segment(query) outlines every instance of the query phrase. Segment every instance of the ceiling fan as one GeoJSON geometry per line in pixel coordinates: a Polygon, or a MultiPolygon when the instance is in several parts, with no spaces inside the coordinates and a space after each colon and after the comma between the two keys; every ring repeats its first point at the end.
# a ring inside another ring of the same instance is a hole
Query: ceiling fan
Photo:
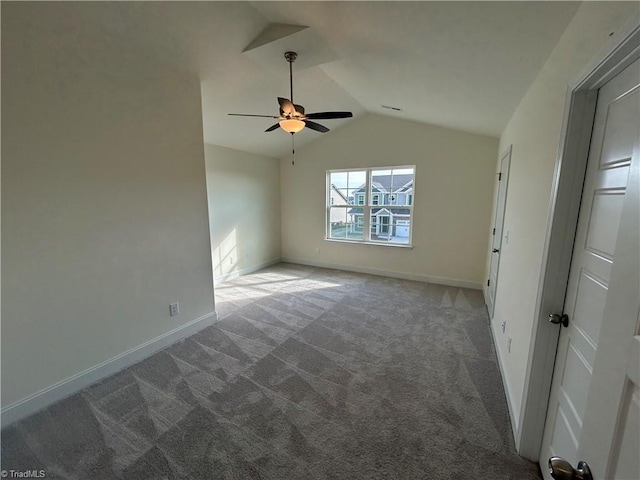
{"type": "Polygon", "coordinates": [[[265,132],[270,132],[275,130],[279,127],[292,135],[300,131],[306,127],[310,129],[323,133],[328,132],[328,128],[314,121],[320,119],[331,119],[348,118],[353,116],[352,112],[342,111],[306,113],[303,106],[293,103],[293,86],[292,63],[297,59],[297,53],[292,51],[288,51],[283,55],[289,64],[290,88],[290,99],[278,97],[279,109],[279,116],[247,114],[230,113],[227,115],[236,116],[274,118],[280,120],[265,130],[265,132]]]}

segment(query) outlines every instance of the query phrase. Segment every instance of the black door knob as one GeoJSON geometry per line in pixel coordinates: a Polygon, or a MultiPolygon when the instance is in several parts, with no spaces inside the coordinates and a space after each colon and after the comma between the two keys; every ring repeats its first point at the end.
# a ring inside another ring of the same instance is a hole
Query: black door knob
{"type": "Polygon", "coordinates": [[[574,469],[570,463],[561,457],[554,456],[549,458],[548,467],[549,465],[549,472],[555,480],[593,480],[593,477],[587,463],[583,461],[578,462],[578,468],[574,469]]]}
{"type": "Polygon", "coordinates": [[[569,322],[569,318],[567,314],[558,315],[558,314],[553,313],[549,315],[549,322],[555,324],[561,324],[565,327],[568,327],[569,322]]]}

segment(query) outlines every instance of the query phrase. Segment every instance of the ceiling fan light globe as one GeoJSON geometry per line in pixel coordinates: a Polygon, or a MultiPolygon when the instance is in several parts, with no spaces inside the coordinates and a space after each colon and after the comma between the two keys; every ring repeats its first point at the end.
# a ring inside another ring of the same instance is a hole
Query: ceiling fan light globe
{"type": "Polygon", "coordinates": [[[284,119],[279,122],[281,128],[289,133],[296,133],[300,131],[305,127],[305,123],[303,121],[296,119],[284,119]]]}

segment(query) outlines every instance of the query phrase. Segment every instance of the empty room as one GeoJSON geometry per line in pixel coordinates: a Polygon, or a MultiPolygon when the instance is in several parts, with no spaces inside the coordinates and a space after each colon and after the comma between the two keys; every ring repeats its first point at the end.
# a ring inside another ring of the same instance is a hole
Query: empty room
{"type": "Polygon", "coordinates": [[[1,388],[0,477],[57,479],[463,480],[640,479],[640,130],[640,8],[638,2],[320,1],[1,2],[1,388]]]}

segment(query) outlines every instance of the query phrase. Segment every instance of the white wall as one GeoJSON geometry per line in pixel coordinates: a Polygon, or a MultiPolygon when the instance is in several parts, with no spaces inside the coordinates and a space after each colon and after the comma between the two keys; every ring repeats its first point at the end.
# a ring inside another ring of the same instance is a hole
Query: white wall
{"type": "Polygon", "coordinates": [[[605,43],[610,33],[625,22],[637,7],[635,2],[585,2],[580,7],[536,79],[511,118],[500,139],[500,152],[512,144],[513,148],[504,229],[504,233],[509,235],[509,242],[503,241],[494,319],[492,325],[512,413],[512,420],[517,431],[535,312],[535,304],[542,262],[543,248],[549,210],[553,173],[559,146],[565,98],[568,84],[576,78],[588,62],[605,43]],[[507,348],[508,337],[512,337],[511,353],[507,348]],[[503,335],[500,324],[507,321],[506,331],[503,335]]]}
{"type": "Polygon", "coordinates": [[[295,165],[291,165],[291,156],[284,158],[281,165],[282,207],[282,254],[284,259],[305,263],[397,275],[410,278],[460,284],[480,288],[483,279],[498,140],[494,138],[377,115],[366,115],[295,152],[295,165]],[[340,243],[325,240],[326,170],[333,169],[416,164],[416,188],[414,200],[413,249],[340,243]]]}
{"type": "Polygon", "coordinates": [[[206,144],[205,149],[213,274],[215,283],[244,274],[249,273],[272,263],[279,261],[281,253],[280,190],[280,161],[273,158],[252,154],[214,145],[206,144]]]}
{"type": "Polygon", "coordinates": [[[68,12],[64,5],[19,2],[2,4],[2,406],[6,406],[213,311],[213,289],[208,224],[200,86],[198,78],[166,68],[132,46],[95,28],[90,10],[68,12]],[[180,301],[181,314],[170,318],[169,303],[180,301]]]}

